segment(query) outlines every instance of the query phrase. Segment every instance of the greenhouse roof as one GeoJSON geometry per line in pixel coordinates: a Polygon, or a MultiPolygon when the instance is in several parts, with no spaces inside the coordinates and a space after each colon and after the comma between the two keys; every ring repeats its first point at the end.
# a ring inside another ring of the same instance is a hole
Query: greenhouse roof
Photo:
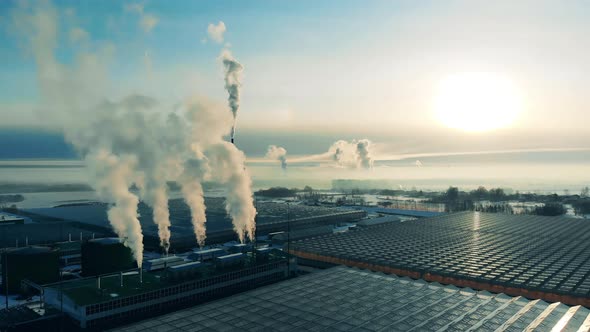
{"type": "Polygon", "coordinates": [[[317,237],[296,242],[291,247],[297,255],[305,258],[327,260],[333,263],[360,267],[368,265],[375,266],[377,270],[432,280],[452,279],[445,283],[473,287],[469,282],[490,286],[481,289],[491,289],[496,286],[518,288],[533,292],[541,292],[574,297],[587,301],[590,296],[590,221],[582,219],[465,212],[426,219],[421,219],[397,223],[389,223],[355,231],[317,237]],[[427,278],[434,275],[441,278],[427,278]]]}
{"type": "Polygon", "coordinates": [[[586,331],[590,326],[590,310],[580,306],[572,307],[559,303],[550,304],[539,300],[528,300],[522,297],[512,297],[502,294],[494,294],[404,278],[345,267],[336,267],[278,283],[202,305],[157,317],[116,329],[125,332],[150,330],[159,331],[185,330],[196,331],[344,331],[435,331],[448,330],[457,331],[478,330],[493,331],[497,329],[521,331],[528,328],[548,331],[557,326],[563,327],[562,331],[586,331]]]}

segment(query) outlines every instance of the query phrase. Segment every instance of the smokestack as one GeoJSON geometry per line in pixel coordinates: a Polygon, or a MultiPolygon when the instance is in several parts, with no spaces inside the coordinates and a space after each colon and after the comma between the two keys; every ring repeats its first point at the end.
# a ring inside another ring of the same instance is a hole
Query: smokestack
{"type": "Polygon", "coordinates": [[[120,272],[120,287],[123,287],[123,272],[120,272]]]}
{"type": "Polygon", "coordinates": [[[233,124],[231,129],[230,138],[231,143],[234,144],[234,140],[237,115],[240,104],[240,93],[242,72],[244,67],[234,58],[229,50],[225,49],[221,55],[222,64],[223,64],[225,72],[225,88],[228,93],[228,101],[233,117],[233,124]]]}
{"type": "Polygon", "coordinates": [[[28,246],[28,235],[26,238],[26,246],[28,246]]]}
{"type": "Polygon", "coordinates": [[[83,234],[84,233],[80,232],[80,242],[84,241],[83,240],[83,234]]]}
{"type": "Polygon", "coordinates": [[[97,288],[100,289],[101,287],[101,278],[102,277],[98,276],[97,281],[97,288]]]}
{"type": "Polygon", "coordinates": [[[143,272],[142,268],[139,268],[139,275],[140,283],[143,283],[143,272]]]}
{"type": "Polygon", "coordinates": [[[73,241],[71,239],[71,233],[69,233],[69,242],[73,241]]]}
{"type": "Polygon", "coordinates": [[[16,248],[20,247],[19,246],[19,242],[17,238],[16,240],[16,248]]]}

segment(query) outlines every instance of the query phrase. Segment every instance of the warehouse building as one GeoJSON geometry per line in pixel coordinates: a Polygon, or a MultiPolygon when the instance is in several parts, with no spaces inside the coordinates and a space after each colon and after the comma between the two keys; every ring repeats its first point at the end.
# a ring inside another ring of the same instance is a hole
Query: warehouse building
{"type": "Polygon", "coordinates": [[[80,328],[102,328],[126,321],[131,321],[170,311],[209,300],[233,294],[240,291],[275,282],[287,278],[296,266],[288,261],[286,254],[275,249],[271,254],[265,253],[262,260],[252,253],[230,255],[218,257],[215,263],[207,263],[195,262],[172,266],[163,270],[139,272],[135,270],[53,284],[44,286],[44,300],[48,305],[62,309],[80,328]],[[239,259],[234,255],[242,255],[239,259]]]}
{"type": "MultiPolygon", "coordinates": [[[[288,227],[297,228],[314,227],[318,225],[331,225],[356,221],[366,217],[367,212],[354,210],[348,211],[334,208],[319,206],[311,206],[270,202],[258,202],[257,207],[257,214],[256,219],[258,235],[279,231],[285,231],[288,227]]],[[[107,215],[108,204],[91,204],[69,205],[50,208],[27,209],[32,218],[42,218],[72,221],[91,229],[107,234],[112,233],[111,228],[107,215]]],[[[172,225],[169,229],[173,235],[171,239],[171,249],[176,252],[192,248],[197,245],[192,224],[190,210],[182,199],[174,199],[169,201],[170,218],[172,225]]],[[[231,220],[225,209],[225,199],[216,197],[206,197],[205,201],[207,208],[207,244],[221,243],[237,239],[231,220]]],[[[153,222],[153,210],[143,202],[138,205],[139,218],[144,236],[144,246],[149,249],[157,251],[160,247],[157,225],[153,222]]],[[[58,228],[50,228],[47,233],[56,233],[58,228]]],[[[14,243],[14,238],[8,238],[14,243]]]]}
{"type": "Polygon", "coordinates": [[[584,331],[590,330],[590,310],[580,306],[571,307],[560,303],[549,303],[539,300],[529,300],[525,298],[449,286],[345,267],[337,267],[278,283],[230,297],[119,328],[113,331],[125,332],[156,331],[525,331],[584,331]]]}
{"type": "Polygon", "coordinates": [[[580,304],[590,307],[590,223],[586,220],[567,218],[463,212],[439,217],[378,225],[351,232],[322,236],[295,242],[291,247],[291,252],[302,259],[359,267],[404,276],[494,292],[564,303],[575,305],[580,304]]]}

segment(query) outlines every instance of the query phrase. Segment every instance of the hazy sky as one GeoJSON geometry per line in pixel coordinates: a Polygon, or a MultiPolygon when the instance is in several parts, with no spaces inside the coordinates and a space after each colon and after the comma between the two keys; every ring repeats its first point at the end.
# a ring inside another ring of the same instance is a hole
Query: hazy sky
{"type": "MultiPolygon", "coordinates": [[[[394,144],[400,152],[425,151],[430,144],[442,149],[458,145],[465,149],[498,149],[518,147],[587,147],[590,91],[590,1],[377,1],[151,1],[143,2],[101,1],[57,1],[60,37],[57,49],[59,60],[68,63],[79,50],[109,49],[109,73],[113,83],[105,91],[106,98],[119,98],[130,93],[144,93],[171,105],[191,95],[204,95],[225,101],[222,69],[218,60],[221,49],[227,45],[245,67],[242,102],[238,128],[244,133],[271,132],[274,140],[288,140],[281,133],[297,134],[303,132],[329,133],[330,139],[369,137],[384,144],[394,144]],[[432,113],[438,83],[451,75],[464,72],[492,72],[509,79],[522,96],[522,110],[510,128],[482,133],[469,134],[443,127],[432,113]],[[447,143],[441,143],[439,136],[446,136],[447,143]],[[215,25],[207,35],[210,23],[215,25]]],[[[11,1],[0,1],[0,74],[0,127],[43,127],[35,112],[42,112],[36,77],[35,59],[19,37],[10,13],[18,3],[11,1]]]]}

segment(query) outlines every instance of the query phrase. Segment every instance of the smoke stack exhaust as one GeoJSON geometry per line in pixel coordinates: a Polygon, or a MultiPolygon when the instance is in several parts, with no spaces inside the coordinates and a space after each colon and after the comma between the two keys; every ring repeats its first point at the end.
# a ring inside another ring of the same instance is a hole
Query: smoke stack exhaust
{"type": "Polygon", "coordinates": [[[228,101],[233,117],[233,122],[230,134],[231,139],[230,140],[232,144],[234,144],[234,140],[237,116],[240,105],[240,95],[242,72],[244,68],[233,56],[229,50],[225,48],[221,55],[221,60],[224,67],[225,77],[224,76],[225,84],[225,88],[228,93],[228,101]]]}

